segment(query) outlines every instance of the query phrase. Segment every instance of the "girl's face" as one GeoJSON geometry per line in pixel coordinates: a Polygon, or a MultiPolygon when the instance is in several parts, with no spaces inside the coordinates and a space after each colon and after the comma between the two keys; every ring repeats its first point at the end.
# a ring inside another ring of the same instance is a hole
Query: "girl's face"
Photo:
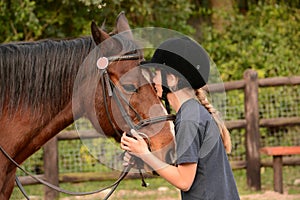
{"type": "Polygon", "coordinates": [[[161,99],[163,90],[162,87],[161,72],[160,70],[156,69],[155,72],[155,74],[153,78],[154,86],[156,90],[156,92],[158,96],[159,97],[160,97],[161,99]]]}

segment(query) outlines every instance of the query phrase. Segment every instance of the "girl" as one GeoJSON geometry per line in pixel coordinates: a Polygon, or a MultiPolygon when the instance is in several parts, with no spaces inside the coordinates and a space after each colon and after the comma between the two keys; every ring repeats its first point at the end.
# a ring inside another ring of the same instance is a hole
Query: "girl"
{"type": "Polygon", "coordinates": [[[121,139],[121,148],[130,153],[125,156],[124,160],[129,163],[130,155],[137,156],[156,171],[162,177],[181,190],[181,197],[185,200],[191,199],[216,200],[238,200],[239,197],[236,185],[226,153],[231,152],[231,143],[229,133],[223,122],[214,108],[208,101],[202,87],[207,83],[210,67],[210,62],[208,56],[203,48],[191,39],[185,37],[183,38],[172,38],[162,43],[155,52],[151,60],[151,64],[146,64],[145,67],[153,67],[157,70],[153,79],[158,96],[168,101],[172,107],[176,112],[175,128],[176,148],[176,165],[172,166],[162,161],[150,152],[146,143],[142,137],[135,131],[131,130],[132,135],[136,138],[129,137],[124,133],[121,139]]]}

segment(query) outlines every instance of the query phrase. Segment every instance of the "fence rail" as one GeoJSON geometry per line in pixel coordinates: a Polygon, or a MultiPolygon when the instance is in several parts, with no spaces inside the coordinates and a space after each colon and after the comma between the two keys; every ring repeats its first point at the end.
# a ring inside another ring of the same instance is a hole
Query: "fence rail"
{"type": "MultiPolygon", "coordinates": [[[[245,137],[246,161],[232,161],[231,164],[233,169],[246,169],[247,173],[247,183],[249,187],[257,190],[261,190],[260,168],[263,166],[271,166],[272,162],[264,161],[261,162],[259,150],[260,146],[260,128],[265,127],[273,128],[278,127],[300,125],[300,116],[269,118],[260,118],[259,113],[259,103],[258,99],[260,87],[291,86],[300,85],[300,76],[288,77],[280,77],[274,78],[258,79],[257,72],[248,69],[244,74],[244,80],[227,82],[223,84],[213,84],[209,85],[209,92],[217,92],[237,90],[244,90],[244,108],[245,118],[241,119],[226,121],[226,125],[230,130],[239,129],[245,129],[245,137]]],[[[99,137],[99,134],[94,131],[82,131],[79,138],[77,131],[63,131],[50,141],[44,146],[44,175],[39,175],[57,186],[59,182],[58,159],[58,153],[57,140],[64,140],[89,139],[99,137]]],[[[283,165],[300,165],[300,158],[287,158],[283,160],[283,165]]],[[[47,189],[45,193],[45,199],[54,199],[57,195],[57,193],[47,189]]],[[[21,177],[21,182],[24,184],[35,184],[36,182],[27,177],[21,177]]],[[[87,181],[87,179],[76,178],[76,181],[87,181]]],[[[67,179],[61,179],[62,183],[67,179]]]]}

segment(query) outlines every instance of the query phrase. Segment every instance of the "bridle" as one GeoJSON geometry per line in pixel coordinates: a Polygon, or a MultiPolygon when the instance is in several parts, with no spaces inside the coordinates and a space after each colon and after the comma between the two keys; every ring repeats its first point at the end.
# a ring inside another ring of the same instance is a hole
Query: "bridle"
{"type": "Polygon", "coordinates": [[[106,100],[108,97],[113,98],[117,105],[120,111],[123,118],[130,129],[138,130],[146,126],[164,121],[174,120],[176,115],[170,114],[166,114],[166,115],[143,119],[126,98],[117,86],[113,82],[110,77],[108,73],[107,68],[110,63],[115,61],[126,60],[136,60],[140,59],[140,55],[136,53],[131,55],[126,55],[118,57],[113,56],[108,58],[104,57],[98,58],[107,60],[107,66],[97,66],[100,70],[103,95],[105,109],[110,123],[118,135],[121,136],[121,134],[116,127],[113,121],[110,113],[108,108],[108,104],[106,100]],[[132,119],[126,111],[121,101],[123,101],[130,109],[134,113],[135,117],[138,121],[138,123],[134,123],[132,119]]]}
{"type": "MultiPolygon", "coordinates": [[[[107,63],[99,67],[98,62],[97,63],[99,69],[100,69],[103,95],[104,104],[109,121],[116,133],[121,137],[121,133],[118,131],[117,127],[113,121],[110,113],[108,107],[107,98],[113,98],[117,104],[123,118],[130,129],[138,130],[146,126],[160,122],[164,121],[175,120],[175,115],[168,114],[168,115],[149,118],[143,119],[137,111],[133,107],[130,103],[124,96],[122,92],[116,86],[111,79],[107,70],[107,68],[112,62],[126,60],[138,60],[142,57],[137,53],[118,56],[102,57],[97,60],[104,59],[107,63]],[[129,115],[126,111],[121,101],[121,98],[124,103],[128,105],[129,107],[135,114],[136,119],[138,119],[138,123],[135,124],[129,115]]],[[[18,168],[27,175],[31,177],[35,180],[44,185],[56,191],[71,195],[80,196],[95,194],[111,188],[110,192],[106,195],[104,199],[108,199],[116,189],[121,181],[126,177],[130,170],[133,166],[133,164],[130,164],[124,168],[119,177],[114,183],[104,188],[98,190],[87,192],[74,192],[63,189],[35,176],[27,171],[18,164],[0,145],[0,151],[18,168]]],[[[17,176],[16,176],[15,180],[17,185],[22,193],[26,199],[30,199],[26,193],[24,189],[17,176]]],[[[149,137],[146,134],[138,133],[143,137],[147,143],[150,150],[151,150],[151,142],[149,137]]],[[[144,181],[143,175],[140,170],[140,174],[142,178],[142,186],[146,187],[147,185],[144,181]]],[[[135,157],[133,157],[135,163],[139,166],[140,159],[135,157]]],[[[130,132],[127,132],[128,135],[132,136],[130,132]]]]}

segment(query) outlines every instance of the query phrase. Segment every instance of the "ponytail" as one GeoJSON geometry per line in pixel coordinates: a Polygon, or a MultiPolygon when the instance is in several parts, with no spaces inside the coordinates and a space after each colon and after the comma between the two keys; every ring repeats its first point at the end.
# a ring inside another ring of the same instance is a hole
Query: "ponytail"
{"type": "Polygon", "coordinates": [[[213,117],[217,124],[219,128],[221,137],[224,145],[224,147],[227,153],[230,153],[231,151],[232,146],[229,132],[225,125],[224,121],[221,118],[218,111],[211,105],[207,98],[206,93],[202,88],[195,90],[195,95],[196,93],[197,98],[200,102],[208,111],[213,117]]]}

